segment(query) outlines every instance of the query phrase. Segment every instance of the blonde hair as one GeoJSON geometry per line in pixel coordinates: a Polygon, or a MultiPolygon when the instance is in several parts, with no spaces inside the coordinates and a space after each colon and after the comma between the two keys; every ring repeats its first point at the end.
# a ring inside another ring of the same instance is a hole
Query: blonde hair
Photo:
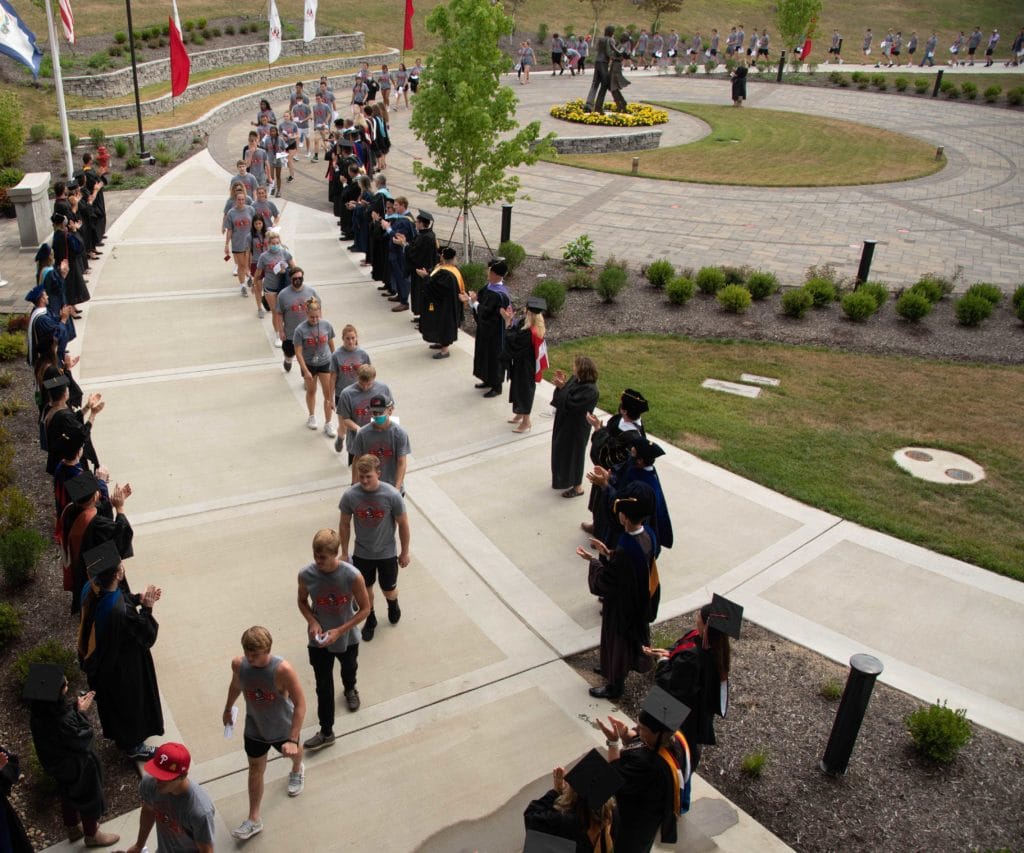
{"type": "Polygon", "coordinates": [[[536,313],[532,312],[527,312],[528,316],[528,322],[527,327],[536,331],[537,335],[542,339],[544,339],[546,335],[546,324],[542,313],[536,313]]]}
{"type": "Polygon", "coordinates": [[[372,454],[365,454],[357,458],[354,462],[354,469],[358,475],[363,475],[380,470],[380,459],[376,456],[372,454]]]}
{"type": "Polygon", "coordinates": [[[243,633],[241,639],[242,648],[246,652],[269,652],[272,647],[272,636],[270,632],[267,628],[260,626],[252,626],[243,633]]]}
{"type": "Polygon", "coordinates": [[[319,530],[314,536],[312,545],[314,553],[323,553],[336,554],[340,548],[340,539],[339,535],[335,530],[328,528],[324,528],[319,530]]]}
{"type": "Polygon", "coordinates": [[[309,297],[305,302],[305,307],[307,312],[312,309],[321,310],[321,305],[320,300],[316,297],[309,297]]]}
{"type": "Polygon", "coordinates": [[[360,381],[367,381],[375,379],[377,374],[375,367],[371,364],[362,364],[357,371],[357,379],[360,381]]]}

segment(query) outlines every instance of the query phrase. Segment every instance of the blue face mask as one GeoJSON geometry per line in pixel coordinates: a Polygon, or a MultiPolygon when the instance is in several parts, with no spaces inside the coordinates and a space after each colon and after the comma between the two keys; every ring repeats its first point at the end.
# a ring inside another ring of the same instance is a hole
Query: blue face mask
{"type": "Polygon", "coordinates": [[[281,244],[271,244],[269,247],[270,251],[277,253],[283,250],[281,244]]]}
{"type": "Polygon", "coordinates": [[[384,425],[386,422],[388,417],[385,413],[385,415],[376,415],[372,416],[372,420],[373,424],[380,426],[384,425]]]}

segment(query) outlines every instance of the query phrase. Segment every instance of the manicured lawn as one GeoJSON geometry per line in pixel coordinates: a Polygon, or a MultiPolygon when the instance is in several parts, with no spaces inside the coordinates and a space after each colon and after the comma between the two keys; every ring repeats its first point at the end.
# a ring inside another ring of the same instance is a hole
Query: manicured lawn
{"type": "Polygon", "coordinates": [[[636,387],[650,399],[651,411],[643,418],[649,431],[700,457],[796,499],[847,519],[1024,581],[1024,400],[1024,369],[934,362],[753,343],[696,341],[680,337],[625,335],[585,339],[553,348],[552,366],[569,370],[574,354],[593,356],[600,370],[601,407],[614,411],[622,388],[636,387]],[[962,453],[985,467],[988,479],[974,486],[945,486],[916,479],[897,468],[890,455],[906,445],[932,446],[962,453]],[[780,378],[781,387],[766,390],[755,401],[700,388],[705,377],[738,381],[742,371],[780,378]]]}
{"type": "MultiPolygon", "coordinates": [[[[657,105],[691,114],[712,126],[711,134],[696,142],[639,153],[639,174],[645,177],[692,182],[752,186],[828,186],[879,183],[906,180],[932,174],[946,164],[944,160],[935,160],[935,146],[883,129],[837,120],[779,111],[670,102],[657,105]]],[[[557,155],[550,159],[561,164],[629,175],[635,151],[588,155],[557,155]]]]}

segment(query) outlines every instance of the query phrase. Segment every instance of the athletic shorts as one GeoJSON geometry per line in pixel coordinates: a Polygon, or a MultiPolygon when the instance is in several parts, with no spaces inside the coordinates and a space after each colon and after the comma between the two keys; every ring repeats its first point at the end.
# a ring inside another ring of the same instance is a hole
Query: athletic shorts
{"type": "Polygon", "coordinates": [[[281,741],[270,743],[255,740],[247,736],[244,736],[244,748],[246,755],[250,758],[259,758],[267,755],[271,747],[283,754],[282,746],[287,741],[281,741]]]}
{"type": "Polygon", "coordinates": [[[286,151],[296,150],[297,146],[297,140],[290,140],[286,145],[286,151]]]}
{"type": "Polygon", "coordinates": [[[330,363],[329,363],[312,365],[308,364],[306,366],[310,373],[315,375],[318,374],[327,374],[332,373],[330,363]]]}
{"type": "Polygon", "coordinates": [[[767,57],[769,54],[769,49],[765,48],[762,48],[758,50],[758,55],[767,57]]]}
{"type": "Polygon", "coordinates": [[[284,355],[289,358],[293,358],[295,354],[294,342],[290,339],[286,339],[282,341],[282,350],[284,355]]]}
{"type": "Polygon", "coordinates": [[[383,559],[371,559],[352,555],[352,564],[359,569],[367,586],[370,587],[376,583],[379,575],[380,587],[382,591],[387,592],[394,590],[397,586],[398,571],[399,569],[397,556],[383,559]]]}

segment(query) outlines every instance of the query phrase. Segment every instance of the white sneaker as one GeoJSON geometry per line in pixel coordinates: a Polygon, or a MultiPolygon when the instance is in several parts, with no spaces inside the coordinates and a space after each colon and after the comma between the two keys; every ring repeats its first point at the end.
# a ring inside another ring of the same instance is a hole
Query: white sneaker
{"type": "Polygon", "coordinates": [[[295,797],[301,794],[304,788],[304,764],[300,764],[300,770],[297,772],[290,772],[288,775],[288,781],[287,792],[290,797],[295,797]]]}
{"type": "Polygon", "coordinates": [[[275,338],[274,343],[275,348],[282,348],[282,342],[279,338],[275,338]]]}
{"type": "Polygon", "coordinates": [[[310,415],[306,422],[306,427],[311,430],[318,430],[318,425],[316,419],[314,415],[310,415]]]}
{"type": "Polygon", "coordinates": [[[333,438],[337,436],[337,430],[334,423],[332,421],[328,421],[324,426],[324,431],[327,436],[333,438]]]}
{"type": "Polygon", "coordinates": [[[260,307],[258,309],[257,316],[261,319],[265,317],[265,313],[264,308],[260,307]]]}
{"type": "Polygon", "coordinates": [[[231,835],[238,840],[247,840],[263,830],[263,826],[261,821],[254,822],[247,817],[240,826],[231,831],[231,835]]]}

